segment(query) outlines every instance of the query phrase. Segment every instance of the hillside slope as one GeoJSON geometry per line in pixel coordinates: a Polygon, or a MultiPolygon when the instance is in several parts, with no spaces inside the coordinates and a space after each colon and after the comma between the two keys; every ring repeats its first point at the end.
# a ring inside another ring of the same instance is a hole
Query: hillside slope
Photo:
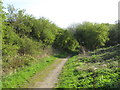
{"type": "Polygon", "coordinates": [[[120,45],[115,45],[117,46],[113,46],[106,48],[102,48],[89,53],[89,55],[84,56],[80,55],[74,56],[73,57],[69,59],[64,68],[59,78],[59,82],[57,86],[59,88],[120,88],[120,84],[119,86],[120,80],[119,76],[120,72],[120,69],[117,68],[119,67],[118,63],[120,60],[120,45]]]}

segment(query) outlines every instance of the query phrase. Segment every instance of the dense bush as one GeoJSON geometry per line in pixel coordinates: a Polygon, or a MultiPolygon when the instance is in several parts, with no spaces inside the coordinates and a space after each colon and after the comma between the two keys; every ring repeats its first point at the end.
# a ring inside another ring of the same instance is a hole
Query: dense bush
{"type": "Polygon", "coordinates": [[[109,26],[110,30],[109,31],[109,41],[106,42],[106,46],[111,46],[115,45],[120,44],[120,39],[119,41],[120,33],[120,26],[117,22],[116,24],[110,25],[109,26]]]}
{"type": "Polygon", "coordinates": [[[69,53],[72,52],[78,52],[80,47],[78,42],[77,41],[72,35],[69,31],[64,31],[62,32],[58,35],[57,36],[55,40],[53,45],[54,47],[67,52],[69,53]]]}
{"type": "Polygon", "coordinates": [[[20,41],[20,39],[18,35],[13,31],[14,29],[9,26],[5,26],[7,27],[4,29],[3,28],[2,36],[3,40],[2,38],[2,50],[3,56],[4,56],[8,55],[6,56],[10,55],[8,56],[16,55],[17,53],[18,48],[19,50],[19,45],[18,44],[20,41]]]}
{"type": "Polygon", "coordinates": [[[84,23],[77,26],[76,25],[76,29],[75,36],[78,41],[81,45],[86,47],[88,49],[93,50],[101,46],[104,46],[107,40],[109,40],[108,37],[108,31],[109,29],[107,25],[103,24],[95,24],[87,22],[84,22],[84,23]]]}
{"type": "MultiPolygon", "coordinates": [[[[51,54],[52,52],[52,43],[53,43],[55,38],[56,38],[57,33],[62,29],[58,27],[53,23],[47,19],[42,17],[38,19],[37,19],[31,15],[26,14],[25,11],[26,10],[15,9],[13,5],[8,5],[7,9],[8,11],[8,13],[4,12],[1,10],[1,13],[0,13],[3,20],[2,29],[2,47],[3,65],[4,63],[3,68],[4,66],[3,70],[7,72],[10,68],[10,67],[16,69],[22,67],[26,66],[25,65],[30,63],[35,61],[33,60],[30,61],[25,58],[28,56],[35,57],[40,57],[38,58],[42,57],[47,54],[51,54]]],[[[29,57],[27,58],[30,59],[29,57]]]]}
{"type": "Polygon", "coordinates": [[[22,38],[21,39],[20,47],[18,51],[20,55],[29,54],[29,55],[38,54],[36,53],[40,52],[40,47],[42,47],[42,44],[32,40],[33,39],[30,39],[26,37],[22,38]]]}

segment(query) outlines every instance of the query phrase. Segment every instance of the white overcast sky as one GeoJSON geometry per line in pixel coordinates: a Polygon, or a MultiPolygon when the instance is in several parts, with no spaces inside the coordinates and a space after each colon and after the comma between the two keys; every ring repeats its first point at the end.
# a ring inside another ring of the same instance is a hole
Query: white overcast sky
{"type": "Polygon", "coordinates": [[[48,19],[52,21],[57,25],[63,28],[67,28],[70,25],[74,23],[80,23],[86,21],[94,22],[99,23],[116,23],[114,22],[118,20],[118,3],[120,0],[3,0],[3,1],[5,8],[7,4],[13,4],[15,8],[25,9],[27,13],[34,15],[37,18],[42,17],[42,16],[47,18],[48,19]]]}

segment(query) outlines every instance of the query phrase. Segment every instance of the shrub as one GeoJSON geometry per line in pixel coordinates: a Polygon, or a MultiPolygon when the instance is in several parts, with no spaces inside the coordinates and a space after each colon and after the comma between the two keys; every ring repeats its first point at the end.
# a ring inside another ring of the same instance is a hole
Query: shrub
{"type": "Polygon", "coordinates": [[[22,38],[21,39],[20,49],[18,51],[20,55],[28,54],[33,55],[33,54],[37,54],[40,50],[41,43],[40,43],[33,41],[30,39],[26,37],[22,38]]]}

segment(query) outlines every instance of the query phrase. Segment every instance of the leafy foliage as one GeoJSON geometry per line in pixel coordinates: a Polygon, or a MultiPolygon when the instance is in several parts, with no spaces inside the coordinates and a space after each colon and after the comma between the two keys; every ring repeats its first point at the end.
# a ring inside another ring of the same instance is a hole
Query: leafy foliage
{"type": "Polygon", "coordinates": [[[91,52],[91,56],[86,56],[82,57],[78,55],[71,58],[69,60],[66,64],[59,78],[59,82],[57,86],[59,88],[103,88],[101,89],[110,88],[120,88],[120,84],[119,86],[120,81],[119,76],[120,70],[118,66],[118,61],[120,61],[120,53],[117,52],[120,52],[116,50],[120,50],[120,45],[118,45],[116,46],[110,47],[97,50],[98,51],[91,52]],[[114,54],[114,58],[110,56],[113,54],[111,54],[109,55],[110,52],[116,53],[114,54]],[[109,57],[110,58],[106,58],[107,54],[109,57]],[[103,49],[104,51],[104,52],[102,51],[103,49]]]}
{"type": "Polygon", "coordinates": [[[83,22],[85,23],[79,25],[76,27],[76,31],[75,36],[80,44],[83,46],[87,47],[88,49],[92,49],[92,50],[98,47],[105,45],[105,43],[108,39],[108,30],[109,30],[108,26],[107,26],[104,24],[95,24],[87,22],[83,22]]]}
{"type": "MultiPolygon", "coordinates": [[[[50,61],[43,60],[43,62],[39,62],[38,59],[44,56],[43,54],[46,53],[45,55],[51,52],[55,49],[55,50],[65,52],[60,55],[55,56],[58,57],[64,57],[68,54],[81,52],[80,50],[83,46],[84,47],[90,50],[93,50],[102,46],[106,46],[117,45],[120,41],[118,38],[120,34],[119,29],[117,26],[119,27],[119,23],[113,25],[107,24],[94,24],[89,22],[85,22],[81,24],[77,24],[71,27],[66,30],[59,27],[47,19],[43,17],[37,19],[33,16],[25,13],[25,10],[15,9],[13,5],[8,5],[7,9],[8,13],[4,12],[2,7],[0,7],[0,27],[2,27],[2,31],[0,28],[0,32],[2,32],[2,35],[0,35],[2,39],[2,45],[3,67],[3,72],[4,72],[8,73],[3,75],[9,75],[6,77],[4,77],[3,81],[3,87],[20,87],[17,85],[19,85],[25,81],[33,75],[38,71],[44,69],[41,67],[44,67],[50,63],[47,62],[52,62],[53,58],[52,57],[50,61]],[[17,70],[17,72],[11,75],[10,76],[11,70],[17,70]]],[[[77,58],[77,56],[70,59],[66,65],[64,71],[63,71],[61,80],[63,83],[62,85],[60,81],[60,87],[93,87],[94,84],[94,80],[98,81],[95,87],[113,87],[117,86],[118,78],[117,80],[118,73],[116,67],[116,61],[120,58],[118,53],[120,52],[120,51],[116,52],[117,48],[119,48],[119,44],[118,46],[112,46],[114,47],[100,49],[97,51],[91,53],[92,56],[88,57],[83,57],[77,58]],[[108,66],[102,70],[100,69],[97,71],[93,72],[93,69],[87,67],[89,66],[93,68],[92,65],[94,66],[98,66],[99,67],[99,62],[108,66]],[[82,66],[82,70],[78,67],[79,68],[75,68],[80,65],[82,66]],[[115,80],[117,82],[114,84],[115,80]],[[112,51],[115,50],[115,52],[112,51]],[[96,74],[97,76],[94,75],[96,74]],[[102,79],[103,81],[100,80],[102,79]]],[[[0,2],[1,6],[2,3],[0,2]]]]}
{"type": "MultiPolygon", "coordinates": [[[[3,22],[2,27],[3,27],[2,32],[2,49],[3,63],[8,66],[10,66],[6,64],[8,63],[9,65],[11,61],[11,59],[13,59],[12,61],[22,63],[20,64],[24,66],[23,62],[19,62],[17,58],[15,61],[16,56],[23,57],[27,55],[32,55],[30,56],[37,57],[39,54],[39,56],[45,52],[47,53],[46,49],[45,48],[51,47],[52,43],[53,43],[55,38],[56,38],[56,35],[60,30],[61,29],[47,19],[43,18],[44,17],[37,19],[31,15],[26,14],[25,11],[26,10],[15,9],[13,5],[8,5],[8,9],[7,7],[8,13],[2,12],[1,14],[4,19],[3,18],[3,22]]],[[[14,66],[12,63],[11,66],[14,66]]],[[[9,67],[5,67],[8,68],[9,70],[9,67]]],[[[48,52],[50,50],[49,48],[48,52]]],[[[27,59],[22,60],[24,61],[25,60],[27,59]]],[[[51,51],[52,53],[52,50],[51,51]]]]}
{"type": "Polygon", "coordinates": [[[20,45],[19,43],[20,48],[19,48],[18,52],[20,55],[29,54],[29,55],[38,54],[36,53],[41,54],[38,52],[41,52],[40,49],[41,51],[40,47],[42,47],[42,44],[32,40],[26,37],[20,39],[21,41],[20,45]]]}
{"type": "Polygon", "coordinates": [[[59,34],[58,35],[55,40],[54,45],[55,48],[63,49],[64,51],[71,52],[75,52],[80,51],[76,49],[79,49],[79,42],[78,44],[77,40],[74,39],[70,32],[66,31],[64,31],[59,34]]]}
{"type": "Polygon", "coordinates": [[[119,39],[120,35],[120,28],[118,23],[111,25],[109,25],[110,30],[109,31],[109,41],[107,41],[106,45],[109,46],[111,46],[116,45],[120,43],[119,39]]]}
{"type": "Polygon", "coordinates": [[[3,44],[2,47],[3,52],[3,56],[6,55],[11,55],[9,56],[14,55],[16,54],[18,49],[19,49],[18,43],[20,38],[19,38],[17,34],[16,35],[14,31],[13,33],[13,29],[11,27],[7,26],[6,26],[5,30],[4,28],[2,35],[3,33],[2,38],[3,38],[2,43],[3,44]],[[9,33],[8,34],[8,32],[9,32],[9,33]]]}

